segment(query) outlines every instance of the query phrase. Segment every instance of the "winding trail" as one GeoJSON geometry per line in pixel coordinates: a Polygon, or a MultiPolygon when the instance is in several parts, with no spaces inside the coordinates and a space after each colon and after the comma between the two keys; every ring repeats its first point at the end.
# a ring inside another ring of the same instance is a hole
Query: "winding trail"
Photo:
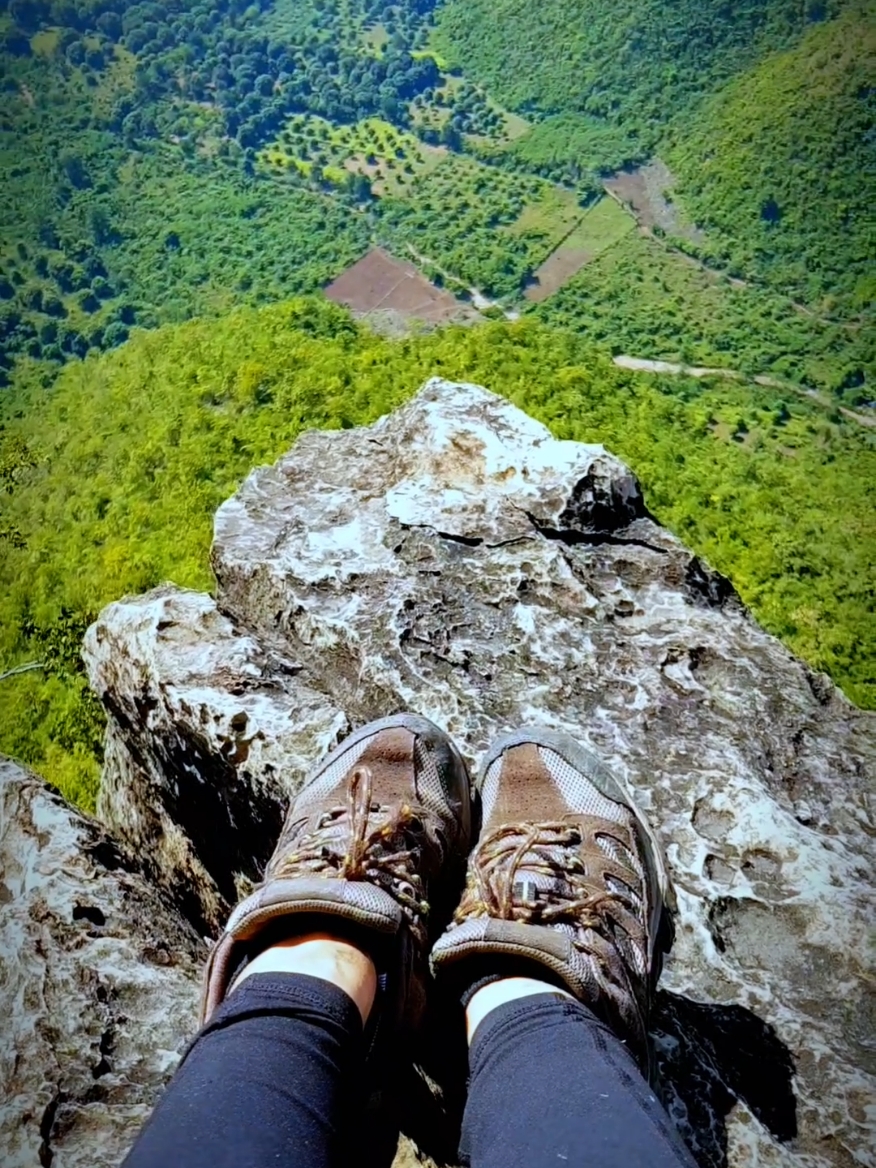
{"type": "Polygon", "coordinates": [[[829,397],[816,390],[765,375],[747,376],[740,371],[726,368],[692,366],[660,360],[641,358],[625,355],[613,356],[613,363],[620,368],[635,372],[646,372],[676,376],[686,376],[695,378],[716,377],[742,382],[751,381],[758,385],[790,391],[814,400],[827,409],[836,409],[845,417],[869,428],[876,428],[876,416],[865,415],[839,405],[829,397]]]}
{"type": "Polygon", "coordinates": [[[519,319],[521,313],[512,309],[506,309],[496,301],[489,298],[479,289],[449,272],[436,261],[420,252],[411,244],[407,242],[406,246],[408,250],[418,263],[428,265],[440,272],[446,283],[452,283],[467,290],[471,298],[472,303],[479,311],[490,308],[498,308],[504,315],[506,320],[513,321],[519,319]]]}

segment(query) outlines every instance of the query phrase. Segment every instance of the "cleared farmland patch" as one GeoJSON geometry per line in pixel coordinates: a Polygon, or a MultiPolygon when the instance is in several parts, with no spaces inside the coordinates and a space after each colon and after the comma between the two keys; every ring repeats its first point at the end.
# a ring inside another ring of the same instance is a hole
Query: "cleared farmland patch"
{"type": "Polygon", "coordinates": [[[564,244],[569,247],[588,251],[596,255],[607,249],[635,228],[635,221],[611,198],[603,198],[588,209],[564,244]]]}
{"type": "Polygon", "coordinates": [[[534,278],[525,291],[526,298],[532,302],[539,303],[557,291],[588,263],[634,229],[635,221],[610,198],[604,198],[587,210],[558,246],[535,271],[534,278]]]}
{"type": "Polygon", "coordinates": [[[554,251],[534,272],[534,281],[525,290],[525,297],[532,302],[538,303],[546,299],[560,288],[594,257],[591,253],[563,245],[554,251]]]}
{"type": "Polygon", "coordinates": [[[696,242],[703,242],[705,237],[695,226],[683,222],[675,205],[668,197],[674,183],[674,178],[666,165],[658,157],[646,166],[620,171],[604,182],[605,188],[629,207],[641,225],[649,229],[659,227],[668,234],[686,238],[696,242]]]}
{"type": "Polygon", "coordinates": [[[413,264],[398,260],[381,248],[375,248],[344,272],[324,290],[328,298],[362,316],[388,313],[435,324],[472,316],[473,310],[460,302],[448,292],[438,288],[427,280],[413,264]]]}
{"type": "Polygon", "coordinates": [[[524,206],[517,220],[505,229],[513,234],[539,233],[545,237],[546,246],[557,245],[563,241],[582,219],[585,213],[573,192],[552,184],[544,183],[536,198],[524,206]]]}

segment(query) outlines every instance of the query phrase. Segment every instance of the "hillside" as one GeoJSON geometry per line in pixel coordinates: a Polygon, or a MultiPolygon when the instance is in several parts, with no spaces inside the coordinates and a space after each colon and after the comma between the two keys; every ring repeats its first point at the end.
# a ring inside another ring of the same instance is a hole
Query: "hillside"
{"type": "Polygon", "coordinates": [[[133,325],[148,327],[321,289],[377,242],[463,297],[494,301],[497,314],[531,311],[638,356],[702,362],[787,379],[861,403],[871,399],[874,345],[862,267],[866,253],[867,169],[850,164],[857,122],[838,128],[853,102],[859,122],[865,105],[848,94],[868,69],[866,36],[847,61],[829,47],[832,98],[809,107],[792,83],[796,70],[856,26],[831,19],[835,5],[772,3],[703,10],[679,3],[668,10],[640,0],[622,17],[597,0],[575,6],[540,5],[535,37],[532,6],[504,3],[500,20],[477,26],[481,6],[406,1],[387,9],[370,0],[203,4],[131,5],[119,15],[106,0],[12,6],[0,14],[6,101],[0,116],[0,157],[6,198],[0,211],[0,383],[13,382],[21,360],[39,360],[46,386],[64,362],[123,343],[133,325]],[[679,244],[714,269],[718,290],[702,299],[686,255],[633,243],[634,216],[616,209],[602,189],[603,172],[624,161],[645,158],[655,145],[670,152],[680,205],[707,230],[679,244]],[[764,121],[764,173],[751,184],[746,154],[730,130],[746,123],[749,80],[764,121]],[[614,278],[633,250],[649,291],[642,301],[614,278]],[[779,223],[762,221],[771,175],[783,207],[779,223]],[[786,167],[800,123],[809,124],[801,168],[786,167]],[[773,87],[767,50],[791,44],[773,87]],[[701,166],[711,138],[722,143],[726,123],[728,150],[701,166]],[[826,192],[824,213],[805,212],[811,189],[826,192]],[[743,274],[757,285],[748,296],[728,279],[743,274]]]}
{"type": "Polygon", "coordinates": [[[787,52],[770,55],[707,101],[690,124],[674,128],[675,143],[666,156],[678,178],[676,195],[689,215],[705,229],[711,255],[720,263],[788,292],[825,315],[851,318],[867,309],[872,323],[876,286],[872,263],[876,250],[876,218],[873,211],[873,185],[876,174],[876,20],[855,9],[835,21],[811,29],[797,46],[787,52]]]}
{"type": "Polygon", "coordinates": [[[639,0],[620,6],[605,0],[547,0],[535,6],[524,0],[450,0],[439,10],[433,43],[450,63],[484,85],[511,109],[542,114],[577,114],[585,117],[580,126],[607,135],[616,152],[605,151],[606,169],[623,164],[630,156],[644,158],[657,146],[668,119],[689,112],[696,101],[751,65],[767,50],[794,42],[810,22],[823,20],[840,10],[839,0],[775,0],[766,4],[756,0],[727,4],[720,0],[673,0],[668,4],[652,0],[639,0]]]}
{"type": "Polygon", "coordinates": [[[874,438],[854,423],[827,421],[818,406],[743,384],[648,380],[623,372],[574,334],[528,322],[446,329],[392,343],[356,325],[346,313],[318,299],[301,301],[153,331],[137,331],[119,351],[67,365],[48,398],[7,425],[3,439],[5,549],[0,564],[0,660],[4,668],[44,660],[48,668],[6,679],[0,715],[0,749],[30,761],[85,806],[94,798],[101,721],[82,680],[78,649],[83,626],[104,603],[169,578],[184,586],[209,588],[208,552],[213,512],[252,466],[277,458],[302,429],[347,427],[371,421],[399,404],[432,373],[487,383],[565,437],[604,443],[631,465],[642,481],[649,509],[732,580],[761,621],[816,668],[827,670],[859,704],[876,705],[871,666],[876,645],[871,572],[876,453],[874,438]]]}
{"type": "Polygon", "coordinates": [[[210,514],[255,463],[276,457],[303,428],[354,426],[392,408],[432,372],[486,383],[568,436],[606,442],[639,473],[655,513],[731,578],[764,624],[861,703],[873,705],[873,435],[867,427],[876,363],[872,316],[870,180],[873,5],[815,0],[699,6],[638,0],[619,13],[600,0],[560,4],[352,0],[225,0],[113,6],[113,0],[14,1],[0,10],[4,102],[0,114],[0,480],[0,675],[37,661],[42,667],[4,679],[0,747],[36,763],[85,805],[92,799],[102,723],[81,676],[79,645],[84,624],[105,601],[166,578],[205,587],[210,514]],[[611,354],[739,371],[739,382],[635,377],[612,366],[611,354]],[[324,288],[400,339],[382,339],[319,297],[324,288]]]}
{"type": "Polygon", "coordinates": [[[874,369],[873,327],[848,328],[839,322],[814,318],[784,298],[760,286],[746,287],[692,262],[684,255],[669,250],[662,240],[630,232],[609,249],[598,255],[554,294],[531,310],[541,321],[580,331],[586,338],[610,345],[614,352],[687,363],[739,369],[751,377],[766,373],[797,385],[819,386],[853,402],[857,396],[867,400],[861,381],[862,371],[870,384],[874,369]]]}
{"type": "MultiPolygon", "coordinates": [[[[684,249],[719,271],[763,285],[807,307],[813,316],[871,330],[866,346],[872,349],[874,286],[869,264],[876,242],[871,204],[876,145],[873,133],[876,66],[876,10],[871,2],[840,4],[657,5],[641,0],[623,11],[600,0],[533,6],[509,0],[499,4],[452,0],[439,11],[433,42],[446,59],[535,123],[499,153],[516,166],[561,170],[572,165],[602,173],[661,154],[675,173],[673,193],[690,222],[701,227],[696,240],[683,239],[684,249]]],[[[836,387],[853,390],[873,374],[868,356],[848,353],[836,387]]]]}

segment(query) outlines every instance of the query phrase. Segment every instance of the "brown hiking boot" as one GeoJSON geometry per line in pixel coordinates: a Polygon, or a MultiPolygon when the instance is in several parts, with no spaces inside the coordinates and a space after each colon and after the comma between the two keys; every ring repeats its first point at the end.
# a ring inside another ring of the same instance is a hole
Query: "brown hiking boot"
{"type": "Polygon", "coordinates": [[[274,941],[301,932],[327,929],[354,940],[370,953],[389,986],[394,1025],[415,1025],[422,1008],[430,930],[430,910],[458,893],[471,838],[470,784],[466,766],[450,738],[426,718],[402,713],[366,725],[347,738],[312,773],[290,807],[277,847],[256,890],[236,907],[208,960],[201,1021],[209,1019],[245,962],[274,941]]]}
{"type": "Polygon", "coordinates": [[[673,897],[661,848],[644,818],[602,763],[564,733],[532,728],[501,737],[491,748],[482,767],[483,831],[469,862],[466,889],[452,923],[433,948],[432,965],[438,974],[465,960],[469,970],[488,974],[492,963],[507,970],[509,957],[521,960],[531,976],[539,977],[529,962],[550,970],[549,980],[564,987],[612,1026],[642,1062],[647,1062],[647,1021],[651,996],[661,968],[663,952],[671,946],[673,897]]]}

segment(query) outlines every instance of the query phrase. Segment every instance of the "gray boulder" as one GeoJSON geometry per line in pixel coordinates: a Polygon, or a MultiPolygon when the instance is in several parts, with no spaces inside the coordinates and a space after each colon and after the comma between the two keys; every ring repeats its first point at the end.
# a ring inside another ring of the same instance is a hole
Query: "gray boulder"
{"type": "Polygon", "coordinates": [[[76,813],[43,781],[11,761],[0,758],[0,1011],[3,1019],[0,1046],[0,1163],[6,1168],[114,1168],[148,1115],[184,1047],[197,1006],[199,970],[207,949],[190,924],[166,905],[159,893],[139,872],[137,862],[96,823],[76,813]]]}
{"type": "MultiPolygon", "coordinates": [[[[215,599],[167,586],[109,606],[89,632],[85,651],[90,677],[108,712],[110,731],[99,813],[124,849],[143,858],[138,871],[102,870],[70,826],[61,828],[66,856],[85,851],[65,883],[68,899],[44,930],[45,964],[69,962],[64,930],[86,879],[111,897],[121,880],[155,902],[157,928],[178,939],[172,967],[160,966],[179,1003],[157,1030],[151,1021],[166,987],[158,982],[138,1014],[125,1008],[126,1051],[140,1051],[140,1078],[128,1071],[99,1116],[109,1164],[154,1096],[158,1065],[166,1076],[194,1021],[196,935],[214,933],[230,903],[257,875],[271,851],[286,803],[311,763],[355,724],[407,707],[428,715],[455,736],[473,767],[494,734],[528,721],[569,730],[605,758],[645,808],[666,846],[679,897],[678,938],[662,980],[655,1026],[669,1108],[703,1167],[758,1164],[824,1168],[876,1164],[876,1049],[874,1045],[873,777],[876,772],[876,718],[853,707],[826,677],[814,674],[752,620],[729,585],[652,519],[631,471],[601,447],[554,440],[544,427],[481,387],[432,380],[406,406],[366,429],[306,434],[273,466],[255,470],[215,517],[215,599]]],[[[66,1100],[45,1119],[54,1087],[21,1086],[32,1130],[44,1128],[64,1165],[68,1136],[58,1117],[93,1062],[94,1027],[68,979],[54,999],[32,996],[34,1031],[70,1019],[61,1040],[49,1035],[31,1061],[66,1100]]],[[[448,1157],[456,1094],[449,1082],[433,1116],[412,1107],[399,1162],[448,1157]]],[[[125,976],[134,979],[144,920],[115,916],[133,960],[125,976]]],[[[62,824],[84,824],[28,779],[62,824]]],[[[30,892],[9,899],[21,915],[33,912],[30,892]]],[[[7,850],[23,846],[15,813],[7,850]]]]}

